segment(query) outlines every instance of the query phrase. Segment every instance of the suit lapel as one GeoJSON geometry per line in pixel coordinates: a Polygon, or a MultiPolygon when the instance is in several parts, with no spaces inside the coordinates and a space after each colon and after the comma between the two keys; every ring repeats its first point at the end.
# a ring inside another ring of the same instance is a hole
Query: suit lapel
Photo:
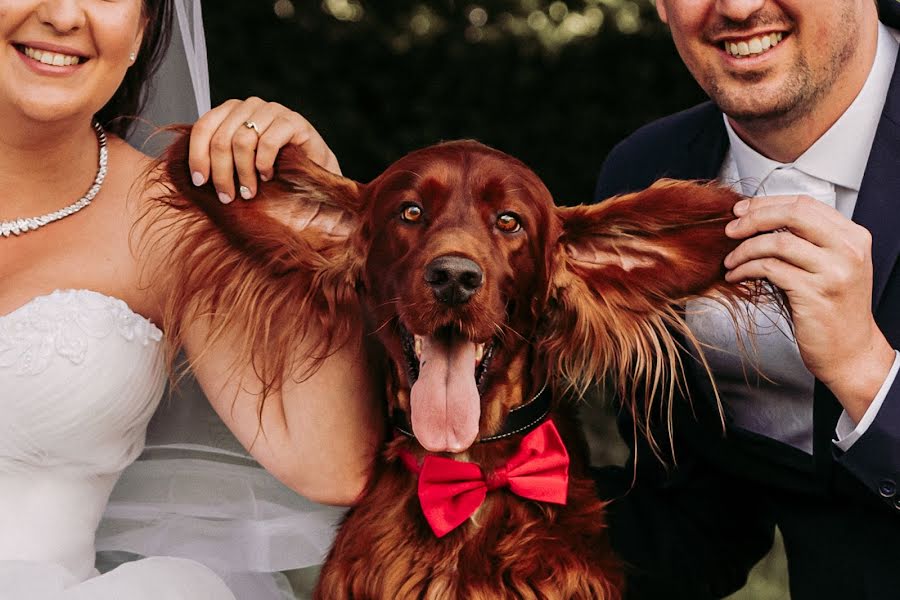
{"type": "Polygon", "coordinates": [[[900,118],[900,58],[898,60],[875,137],[853,215],[853,220],[867,228],[872,234],[872,256],[874,269],[873,292],[873,311],[876,311],[900,251],[900,181],[900,118]]]}
{"type": "Polygon", "coordinates": [[[695,136],[688,141],[686,150],[681,156],[681,160],[677,162],[669,169],[667,176],[678,179],[690,180],[695,179],[712,180],[718,177],[728,149],[728,139],[722,114],[710,101],[707,113],[704,117],[704,123],[695,136]]]}

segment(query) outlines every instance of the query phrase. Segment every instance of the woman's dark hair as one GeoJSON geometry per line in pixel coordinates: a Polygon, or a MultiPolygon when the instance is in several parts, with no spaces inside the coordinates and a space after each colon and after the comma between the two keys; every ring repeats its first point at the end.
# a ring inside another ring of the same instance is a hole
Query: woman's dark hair
{"type": "Polygon", "coordinates": [[[158,69],[168,48],[172,33],[173,23],[173,0],[143,0],[143,17],[146,21],[142,43],[136,61],[128,70],[121,84],[113,96],[96,115],[97,120],[111,133],[124,137],[135,121],[131,118],[140,114],[145,101],[144,87],[158,69]]]}

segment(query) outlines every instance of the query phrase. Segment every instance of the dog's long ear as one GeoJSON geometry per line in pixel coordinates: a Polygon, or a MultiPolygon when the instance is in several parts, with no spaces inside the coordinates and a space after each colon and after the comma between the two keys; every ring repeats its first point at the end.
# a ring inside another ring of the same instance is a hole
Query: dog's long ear
{"type": "Polygon", "coordinates": [[[680,311],[686,300],[703,296],[722,298],[726,303],[752,295],[746,287],[725,283],[723,259],[738,243],[725,236],[725,225],[733,218],[732,207],[741,197],[729,190],[714,185],[662,180],[643,192],[616,197],[596,205],[557,209],[563,228],[551,269],[551,297],[556,307],[550,337],[544,343],[553,367],[581,392],[597,378],[606,379],[628,408],[643,417],[635,421],[648,424],[654,397],[669,398],[669,402],[655,408],[670,416],[671,399],[684,372],[678,356],[678,334],[694,342],[680,311]],[[636,407],[637,398],[644,398],[648,405],[636,407]]]}
{"type": "Polygon", "coordinates": [[[256,199],[223,205],[211,184],[198,187],[191,184],[187,160],[189,128],[180,128],[181,135],[155,167],[155,203],[147,212],[153,241],[166,256],[156,275],[169,278],[164,310],[164,325],[169,341],[178,346],[183,340],[185,324],[198,317],[209,318],[211,340],[225,332],[242,343],[242,358],[252,362],[268,389],[277,388],[286,374],[297,371],[297,365],[290,363],[292,351],[304,345],[310,369],[345,342],[359,325],[360,314],[356,289],[359,261],[353,242],[361,207],[361,185],[316,166],[293,147],[283,149],[277,162],[275,180],[260,185],[256,199]]]}

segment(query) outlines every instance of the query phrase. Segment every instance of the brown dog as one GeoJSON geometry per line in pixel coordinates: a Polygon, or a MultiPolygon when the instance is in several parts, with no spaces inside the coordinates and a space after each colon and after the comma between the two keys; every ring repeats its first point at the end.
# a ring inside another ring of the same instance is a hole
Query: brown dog
{"type": "Polygon", "coordinates": [[[187,179],[186,140],[170,150],[167,178],[173,192],[167,202],[193,224],[171,260],[179,271],[181,294],[173,299],[166,331],[178,338],[178,306],[200,306],[225,322],[255,315],[244,339],[265,380],[276,387],[288,369],[288,351],[307,335],[310,321],[327,325],[315,355],[322,356],[352,335],[375,334],[382,348],[387,414],[396,427],[381,452],[368,487],[343,524],[322,573],[317,599],[615,599],[621,597],[624,575],[604,532],[603,508],[586,473],[585,448],[567,395],[606,375],[628,408],[643,414],[633,400],[673,386],[680,366],[666,357],[676,355],[673,331],[688,335],[678,310],[685,300],[700,295],[744,296],[723,281],[722,259],[736,245],[723,233],[737,195],[713,186],[668,181],[594,206],[558,208],[537,176],[516,159],[472,141],[451,142],[412,152],[365,186],[324,171],[289,149],[280,158],[277,180],[265,185],[254,202],[222,206],[211,189],[195,189],[187,179]]]}

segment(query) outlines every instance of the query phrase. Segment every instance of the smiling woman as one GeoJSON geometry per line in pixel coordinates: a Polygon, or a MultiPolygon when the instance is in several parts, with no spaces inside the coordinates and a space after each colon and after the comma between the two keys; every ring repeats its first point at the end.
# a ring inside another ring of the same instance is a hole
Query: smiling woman
{"type": "MultiPolygon", "coordinates": [[[[134,242],[151,233],[140,217],[156,192],[145,179],[151,161],[121,139],[141,107],[142,88],[157,66],[172,28],[173,0],[22,0],[0,3],[0,185],[15,192],[0,199],[0,388],[0,589],[12,598],[227,600],[235,595],[208,567],[188,560],[158,557],[135,561],[99,576],[94,567],[95,530],[112,489],[123,469],[142,452],[147,424],[160,401],[167,373],[161,307],[173,291],[150,277],[168,251],[164,243],[148,248],[134,242]]],[[[365,424],[376,420],[359,346],[350,344],[314,377],[286,388],[266,404],[278,411],[259,413],[258,381],[248,372],[242,386],[231,387],[236,355],[228,346],[210,349],[197,364],[198,381],[249,451],[293,488],[323,502],[349,502],[358,494],[378,429],[365,424]],[[255,442],[261,422],[267,436],[255,442]]],[[[234,199],[235,171],[246,199],[254,195],[258,173],[270,176],[276,150],[287,143],[303,144],[325,164],[332,156],[302,117],[279,105],[254,99],[228,102],[201,118],[191,141],[191,177],[198,186],[210,181],[223,201],[234,199]]],[[[202,322],[181,332],[187,339],[203,338],[202,322]]],[[[189,355],[205,349],[189,344],[189,355]]]]}
{"type": "Polygon", "coordinates": [[[166,3],[158,0],[147,3],[146,11],[140,0],[118,2],[49,2],[19,2],[3,10],[3,32],[9,53],[16,53],[19,60],[4,60],[2,66],[8,97],[27,117],[59,119],[72,116],[74,112],[88,110],[103,122],[112,117],[136,113],[138,102],[137,86],[155,66],[169,23],[156,21],[167,19],[166,3]],[[51,26],[58,35],[48,36],[44,29],[51,26]],[[100,113],[107,104],[107,114],[100,113]],[[142,61],[136,61],[140,52],[142,61]]]}

